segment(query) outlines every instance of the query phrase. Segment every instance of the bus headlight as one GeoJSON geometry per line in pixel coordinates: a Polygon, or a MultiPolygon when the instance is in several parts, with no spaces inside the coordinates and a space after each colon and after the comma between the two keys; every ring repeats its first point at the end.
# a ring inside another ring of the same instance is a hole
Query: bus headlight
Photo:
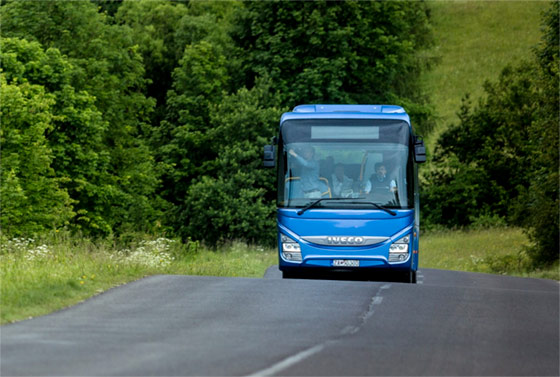
{"type": "Polygon", "coordinates": [[[407,260],[409,255],[409,251],[410,235],[406,235],[393,243],[390,247],[389,252],[389,262],[403,262],[407,260]]]}
{"type": "Polygon", "coordinates": [[[301,262],[302,260],[301,249],[299,243],[287,236],[282,234],[281,236],[282,250],[282,256],[286,261],[297,262],[301,262]]]}

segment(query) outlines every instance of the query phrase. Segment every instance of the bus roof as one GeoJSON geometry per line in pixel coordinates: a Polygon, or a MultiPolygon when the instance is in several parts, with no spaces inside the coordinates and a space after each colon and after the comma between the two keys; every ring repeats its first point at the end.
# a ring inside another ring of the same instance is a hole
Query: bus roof
{"type": "Polygon", "coordinates": [[[410,120],[408,115],[402,107],[394,105],[328,105],[322,104],[310,105],[306,104],[297,106],[290,112],[284,113],[281,119],[281,123],[287,120],[296,119],[398,119],[403,120],[410,124],[410,120]]]}

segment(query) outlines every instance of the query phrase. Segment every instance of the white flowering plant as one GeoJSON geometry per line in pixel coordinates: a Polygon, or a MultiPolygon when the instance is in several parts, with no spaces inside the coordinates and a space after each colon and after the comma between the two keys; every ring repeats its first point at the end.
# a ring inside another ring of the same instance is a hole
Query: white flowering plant
{"type": "Polygon", "coordinates": [[[161,237],[155,240],[145,241],[140,242],[137,247],[124,249],[119,250],[113,259],[117,259],[124,263],[140,265],[150,267],[165,267],[170,265],[175,259],[170,249],[177,241],[161,237]]]}
{"type": "Polygon", "coordinates": [[[0,255],[4,255],[23,254],[24,258],[29,261],[34,260],[39,260],[53,257],[53,253],[49,246],[45,244],[36,245],[38,244],[34,239],[30,238],[19,237],[8,239],[2,237],[0,241],[1,242],[0,249],[0,255]]]}

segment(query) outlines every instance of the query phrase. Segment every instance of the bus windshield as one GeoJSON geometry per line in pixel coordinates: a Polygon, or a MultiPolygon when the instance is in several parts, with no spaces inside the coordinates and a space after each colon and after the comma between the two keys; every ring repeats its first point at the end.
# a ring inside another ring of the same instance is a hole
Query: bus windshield
{"type": "Polygon", "coordinates": [[[322,200],[314,207],[319,208],[354,209],[374,209],[372,203],[388,208],[396,209],[413,208],[413,203],[412,178],[413,171],[409,148],[409,126],[404,122],[390,122],[379,120],[328,120],[288,121],[282,127],[280,146],[281,159],[279,169],[278,207],[302,208],[322,198],[336,200],[322,200]]]}

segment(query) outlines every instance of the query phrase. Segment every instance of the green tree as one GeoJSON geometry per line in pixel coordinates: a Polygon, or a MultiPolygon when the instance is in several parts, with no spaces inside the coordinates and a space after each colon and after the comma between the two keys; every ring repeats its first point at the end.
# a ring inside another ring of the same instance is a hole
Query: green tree
{"type": "Polygon", "coordinates": [[[141,1],[123,1],[115,15],[115,20],[118,24],[128,26],[131,30],[131,38],[138,47],[138,52],[142,55],[146,76],[150,81],[147,90],[149,96],[156,99],[159,107],[164,105],[167,91],[171,88],[172,80],[171,75],[181,57],[184,46],[178,47],[175,41],[175,36],[179,21],[188,13],[188,7],[182,3],[172,2],[164,0],[143,0],[141,1]]]}
{"type": "Polygon", "coordinates": [[[560,123],[560,97],[559,93],[560,79],[560,30],[559,23],[560,3],[554,1],[544,18],[544,32],[542,40],[536,51],[538,65],[534,77],[534,95],[533,99],[536,103],[536,109],[535,120],[529,128],[529,137],[531,149],[531,171],[529,189],[522,198],[522,202],[526,204],[526,210],[524,214],[524,224],[527,228],[531,239],[535,245],[530,251],[534,261],[538,264],[554,262],[559,259],[560,230],[559,217],[560,204],[559,195],[559,184],[560,180],[559,169],[559,151],[560,145],[558,127],[560,123]]]}
{"type": "MultiPolygon", "coordinates": [[[[71,79],[76,68],[55,48],[44,51],[39,43],[13,38],[2,38],[1,45],[2,68],[8,83],[28,82],[44,90],[52,101],[50,108],[52,114],[51,127],[45,128],[43,136],[48,143],[49,153],[53,158],[48,164],[73,200],[77,215],[72,222],[77,225],[84,221],[89,226],[109,232],[111,227],[98,215],[84,216],[91,211],[91,203],[95,198],[112,189],[108,181],[109,155],[103,152],[103,137],[108,125],[103,121],[101,115],[94,105],[94,98],[85,91],[77,92],[71,84],[71,79]]],[[[12,115],[8,112],[2,123],[11,121],[12,115]]],[[[22,111],[31,111],[23,106],[22,111]]]]}
{"type": "Polygon", "coordinates": [[[288,2],[200,3],[192,2],[189,6],[189,13],[180,19],[176,37],[176,45],[186,44],[182,57],[173,74],[173,86],[167,95],[166,117],[155,134],[154,143],[158,148],[158,157],[168,168],[163,180],[165,198],[174,203],[172,220],[179,234],[215,243],[220,240],[235,237],[269,242],[273,237],[274,179],[271,173],[260,171],[262,147],[274,133],[281,112],[296,103],[321,101],[330,102],[405,102],[412,107],[427,129],[429,114],[416,76],[428,64],[415,52],[429,45],[430,36],[426,9],[420,4],[344,2],[292,3],[288,2]]]}
{"type": "MultiPolygon", "coordinates": [[[[236,59],[237,48],[232,40],[231,35],[235,14],[241,7],[243,3],[236,1],[224,1],[220,2],[212,1],[189,2],[189,11],[187,15],[183,16],[178,23],[175,35],[175,42],[178,59],[182,58],[184,53],[184,49],[204,41],[210,44],[222,55],[226,57],[225,67],[230,77],[238,73],[242,68],[240,59],[236,59]]],[[[226,89],[228,93],[234,92],[238,89],[244,86],[235,84],[230,80],[229,85],[226,89]]]]}
{"type": "MultiPolygon", "coordinates": [[[[169,52],[174,50],[177,61],[172,74],[173,84],[166,96],[165,117],[153,134],[152,144],[157,152],[157,158],[165,168],[162,178],[162,196],[174,205],[166,218],[181,236],[205,240],[210,243],[232,236],[232,209],[239,210],[253,208],[255,213],[263,211],[270,207],[262,203],[263,188],[254,189],[253,181],[219,174],[217,168],[221,164],[218,160],[225,147],[231,146],[231,136],[226,136],[228,143],[216,143],[216,129],[220,125],[214,121],[217,105],[226,101],[230,102],[228,93],[232,90],[231,74],[236,71],[236,61],[233,57],[235,49],[228,34],[232,12],[240,4],[235,2],[213,3],[193,3],[188,4],[188,13],[182,15],[176,23],[176,30],[173,36],[173,43],[169,42],[169,52]],[[235,199],[235,192],[239,193],[238,182],[244,182],[244,197],[235,199]],[[212,211],[224,216],[212,216],[212,226],[202,226],[212,211]],[[215,198],[210,204],[209,198],[215,198]],[[227,197],[228,201],[220,199],[227,197]]],[[[255,233],[236,233],[238,238],[255,239],[255,233]]],[[[267,115],[265,111],[262,115],[255,115],[256,110],[251,115],[257,119],[267,115]]],[[[239,161],[235,158],[231,161],[236,167],[239,161]]],[[[240,128],[230,130],[240,133],[240,128]]],[[[242,107],[248,104],[236,103],[242,107]]],[[[169,61],[173,59],[170,54],[169,61]]]]}
{"type": "Polygon", "coordinates": [[[459,124],[450,126],[438,140],[433,159],[434,168],[429,175],[430,190],[424,201],[429,220],[449,225],[467,225],[476,217],[483,215],[497,215],[501,217],[507,217],[510,223],[515,223],[515,199],[529,186],[528,175],[530,165],[526,141],[529,137],[529,127],[534,120],[535,108],[532,98],[530,66],[525,64],[516,68],[507,67],[502,73],[497,83],[485,83],[486,99],[482,100],[474,110],[468,99],[464,101],[459,117],[459,124]]]}
{"type": "MultiPolygon", "coordinates": [[[[156,191],[158,181],[154,160],[146,142],[151,132],[149,120],[155,102],[144,95],[146,82],[141,57],[130,36],[130,29],[119,25],[109,25],[106,14],[98,13],[95,5],[90,2],[61,2],[53,1],[33,2],[13,1],[1,7],[3,35],[17,37],[40,42],[48,52],[51,47],[61,52],[73,68],[64,89],[74,91],[74,101],[81,101],[77,106],[84,106],[91,101],[96,110],[92,113],[71,112],[66,115],[67,126],[60,135],[64,135],[66,131],[73,132],[75,137],[87,138],[88,134],[81,131],[80,119],[89,124],[103,124],[104,131],[95,153],[107,162],[93,168],[94,162],[77,174],[78,168],[73,166],[75,156],[64,159],[56,157],[53,163],[57,175],[68,177],[97,193],[93,196],[78,188],[69,191],[73,198],[80,195],[78,212],[81,226],[92,232],[106,234],[113,230],[132,226],[149,229],[158,215],[156,191]],[[82,179],[80,174],[100,177],[96,180],[82,179]]],[[[55,154],[63,154],[66,147],[73,148],[74,144],[66,144],[68,140],[61,138],[59,150],[53,146],[55,154]]],[[[40,84],[50,81],[56,82],[57,78],[46,75],[40,84]]],[[[84,163],[89,158],[84,154],[78,154],[84,163]]]]}
{"type": "Polygon", "coordinates": [[[108,15],[110,16],[114,16],[118,10],[122,3],[122,0],[89,0],[93,3],[98,7],[98,11],[100,12],[104,12],[108,15]]]}
{"type": "Polygon", "coordinates": [[[421,51],[429,46],[432,40],[427,7],[423,2],[364,2],[354,1],[332,2],[328,1],[300,2],[273,1],[269,2],[247,2],[238,14],[237,28],[234,35],[244,67],[242,82],[250,88],[257,77],[266,75],[272,79],[272,88],[278,93],[282,105],[289,106],[304,103],[392,103],[408,105],[412,117],[421,132],[428,132],[431,127],[430,119],[425,115],[430,113],[419,80],[420,73],[429,66],[430,60],[421,56],[421,51]]]}
{"type": "Polygon", "coordinates": [[[0,225],[3,233],[13,236],[28,235],[64,226],[73,215],[70,197],[65,189],[61,187],[61,179],[56,177],[51,166],[54,154],[48,144],[45,134],[53,129],[55,116],[51,110],[55,102],[52,95],[45,93],[43,86],[31,84],[25,80],[12,79],[8,82],[4,73],[0,73],[0,96],[2,100],[1,112],[2,116],[2,127],[0,131],[1,156],[0,173],[0,196],[1,208],[0,225]]]}
{"type": "Polygon", "coordinates": [[[284,110],[271,105],[277,101],[271,96],[270,83],[265,80],[258,80],[256,86],[250,90],[243,88],[234,94],[225,96],[221,102],[212,106],[207,141],[209,149],[217,155],[215,159],[208,160],[204,167],[205,175],[197,178],[190,184],[184,206],[176,206],[176,216],[182,226],[179,231],[183,236],[192,235],[205,240],[211,244],[228,239],[242,239],[250,241],[272,244],[275,238],[274,196],[275,176],[273,171],[262,168],[262,146],[268,142],[275,133],[280,115],[284,110]]]}
{"type": "Polygon", "coordinates": [[[206,162],[214,159],[216,155],[207,142],[207,133],[210,128],[210,106],[220,101],[224,95],[223,90],[227,84],[228,78],[226,70],[224,66],[226,59],[215,46],[204,40],[196,44],[187,46],[179,66],[174,71],[173,76],[174,80],[173,89],[168,92],[167,103],[167,119],[163,121],[154,135],[153,143],[158,149],[158,156],[165,165],[166,169],[163,179],[163,194],[166,199],[175,204],[183,201],[193,178],[204,174],[204,166],[206,162]]]}
{"type": "Polygon", "coordinates": [[[132,38],[142,56],[147,77],[150,82],[147,88],[148,95],[156,99],[157,103],[156,111],[153,117],[153,124],[158,125],[166,116],[165,105],[167,93],[172,87],[173,80],[172,73],[183,57],[185,48],[198,43],[204,40],[215,46],[219,46],[223,51],[232,45],[227,32],[232,11],[238,4],[234,2],[193,2],[185,3],[162,0],[135,0],[123,2],[115,16],[115,21],[119,24],[130,28],[132,38]]]}

